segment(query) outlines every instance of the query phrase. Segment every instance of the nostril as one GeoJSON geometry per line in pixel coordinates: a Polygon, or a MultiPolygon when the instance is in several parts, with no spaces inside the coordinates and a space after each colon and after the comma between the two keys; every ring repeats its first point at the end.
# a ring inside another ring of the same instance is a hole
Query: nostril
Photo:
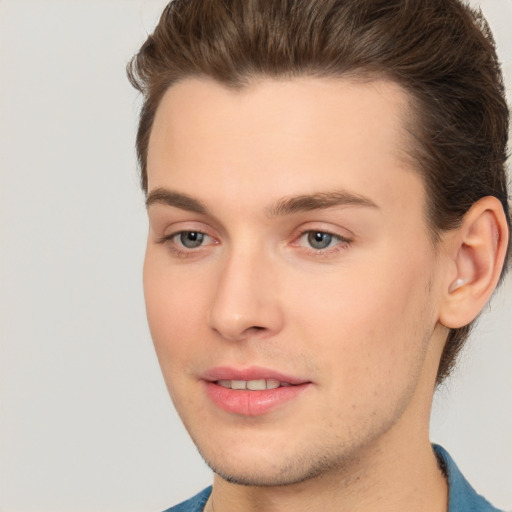
{"type": "Polygon", "coordinates": [[[249,328],[248,327],[247,332],[257,332],[266,330],[265,327],[257,326],[253,326],[249,328]]]}
{"type": "Polygon", "coordinates": [[[239,338],[239,340],[247,339],[253,337],[258,338],[266,332],[268,331],[268,329],[264,327],[260,326],[251,326],[244,330],[241,334],[239,338]]]}

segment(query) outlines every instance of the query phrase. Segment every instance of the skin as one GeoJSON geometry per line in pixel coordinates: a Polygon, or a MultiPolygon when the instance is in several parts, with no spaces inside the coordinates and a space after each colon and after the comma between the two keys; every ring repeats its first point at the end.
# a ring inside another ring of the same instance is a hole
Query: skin
{"type": "Polygon", "coordinates": [[[281,81],[265,79],[237,92],[208,79],[186,79],[169,89],[159,106],[150,138],[148,162],[150,225],[144,271],[144,287],[150,328],[167,387],[186,428],[215,475],[212,497],[216,512],[240,510],[318,510],[329,511],[418,510],[441,511],[447,510],[447,487],[431,448],[428,433],[430,409],[439,359],[448,330],[439,322],[449,282],[456,278],[451,237],[434,248],[424,215],[424,186],[411,161],[402,152],[409,142],[402,118],[409,101],[401,87],[385,81],[361,83],[340,79],[305,78],[281,81]],[[203,373],[215,366],[270,368],[312,383],[298,397],[266,414],[252,417],[230,414],[214,405],[204,391],[203,373]],[[275,206],[291,197],[334,191],[365,198],[366,204],[344,204],[310,210],[276,212],[275,206]],[[176,191],[200,202],[206,211],[190,211],[190,205],[158,198],[157,190],[176,191]],[[193,231],[207,234],[198,248],[184,248],[179,233],[193,231]],[[325,250],[311,247],[308,232],[321,232],[334,234],[325,250]]]}

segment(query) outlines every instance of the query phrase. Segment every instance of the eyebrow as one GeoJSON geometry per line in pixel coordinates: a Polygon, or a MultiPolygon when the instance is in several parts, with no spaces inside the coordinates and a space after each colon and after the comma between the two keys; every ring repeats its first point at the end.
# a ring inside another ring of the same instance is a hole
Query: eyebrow
{"type": "Polygon", "coordinates": [[[366,207],[380,209],[373,201],[366,197],[361,195],[342,190],[342,191],[323,192],[296,196],[281,199],[268,209],[268,215],[272,217],[285,215],[302,212],[329,208],[339,206],[349,206],[366,207]]]}
{"type": "Polygon", "coordinates": [[[146,208],[148,208],[154,204],[161,204],[204,215],[208,214],[208,209],[202,202],[185,194],[163,188],[157,188],[149,193],[146,200],[146,208]]]}
{"type": "MultiPolygon", "coordinates": [[[[267,209],[266,212],[269,217],[283,216],[291,214],[329,208],[339,206],[347,206],[366,207],[380,209],[377,205],[367,197],[347,191],[331,191],[287,197],[281,199],[267,209]]],[[[163,188],[157,188],[149,193],[145,203],[147,208],[154,204],[161,204],[204,215],[208,215],[209,211],[205,204],[189,195],[163,188]]]]}

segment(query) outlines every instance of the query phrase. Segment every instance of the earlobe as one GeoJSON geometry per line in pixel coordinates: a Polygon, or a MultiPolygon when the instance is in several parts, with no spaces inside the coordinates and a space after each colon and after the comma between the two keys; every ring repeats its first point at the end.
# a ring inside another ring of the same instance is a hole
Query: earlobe
{"type": "Polygon", "coordinates": [[[508,227],[505,214],[499,200],[494,197],[484,197],[475,203],[464,217],[460,227],[456,229],[452,239],[453,246],[451,250],[452,258],[456,271],[456,276],[449,279],[446,284],[445,298],[440,311],[440,323],[449,328],[458,328],[470,323],[476,318],[491,296],[498,282],[504,263],[508,241],[508,227]]]}

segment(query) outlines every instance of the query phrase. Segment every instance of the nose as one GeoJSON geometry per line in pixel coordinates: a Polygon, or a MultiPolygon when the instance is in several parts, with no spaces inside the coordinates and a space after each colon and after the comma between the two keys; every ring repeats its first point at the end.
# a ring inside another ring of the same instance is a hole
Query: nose
{"type": "Polygon", "coordinates": [[[271,336],[280,331],[283,325],[283,315],[279,298],[279,287],[274,268],[270,261],[257,251],[252,252],[244,251],[238,254],[233,253],[227,257],[219,273],[216,290],[209,313],[208,323],[210,327],[226,340],[233,341],[239,341],[250,338],[263,338],[271,336]]]}

